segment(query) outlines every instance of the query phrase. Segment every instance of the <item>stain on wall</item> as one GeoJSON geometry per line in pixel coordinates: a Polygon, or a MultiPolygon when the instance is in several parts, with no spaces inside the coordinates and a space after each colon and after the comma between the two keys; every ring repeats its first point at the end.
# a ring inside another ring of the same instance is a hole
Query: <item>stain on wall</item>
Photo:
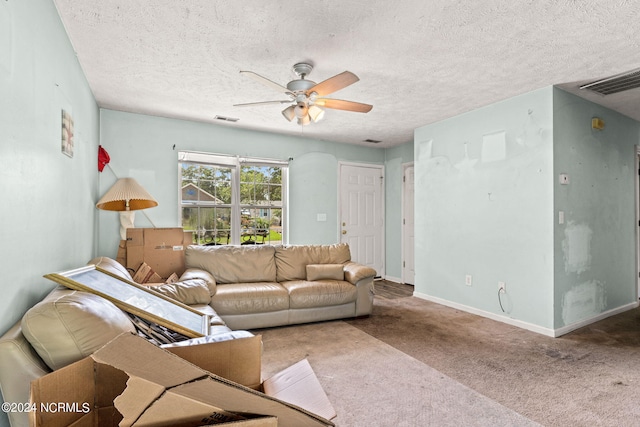
{"type": "Polygon", "coordinates": [[[585,224],[579,224],[569,221],[564,232],[565,237],[562,243],[562,248],[564,256],[565,272],[570,273],[581,273],[586,271],[590,268],[591,262],[591,241],[593,233],[591,229],[585,224]]]}
{"type": "Polygon", "coordinates": [[[562,302],[562,317],[565,324],[567,325],[596,316],[605,310],[606,306],[606,287],[604,283],[596,280],[591,280],[575,286],[564,295],[562,302]]]}
{"type": "Polygon", "coordinates": [[[505,160],[507,156],[506,149],[506,135],[504,131],[500,131],[495,133],[483,136],[482,145],[481,158],[483,163],[505,160]]]}

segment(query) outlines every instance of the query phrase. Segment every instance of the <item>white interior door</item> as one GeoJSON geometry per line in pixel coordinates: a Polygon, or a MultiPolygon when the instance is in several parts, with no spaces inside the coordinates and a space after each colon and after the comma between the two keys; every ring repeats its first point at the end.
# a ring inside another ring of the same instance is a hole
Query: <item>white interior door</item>
{"type": "Polygon", "coordinates": [[[383,167],[376,165],[364,165],[340,164],[340,242],[348,243],[350,248],[352,260],[375,269],[378,276],[383,276],[384,272],[383,256],[384,252],[383,197],[383,167]]]}
{"type": "Polygon", "coordinates": [[[402,279],[404,283],[410,284],[414,284],[414,279],[415,275],[414,271],[415,267],[414,244],[414,197],[415,179],[414,166],[411,165],[404,168],[402,201],[403,205],[402,244],[403,250],[402,252],[403,258],[402,279]]]}
{"type": "Polygon", "coordinates": [[[640,146],[636,146],[636,163],[638,174],[636,177],[636,196],[635,194],[636,202],[636,241],[637,249],[636,247],[637,263],[637,287],[638,297],[640,300],[640,146]]]}

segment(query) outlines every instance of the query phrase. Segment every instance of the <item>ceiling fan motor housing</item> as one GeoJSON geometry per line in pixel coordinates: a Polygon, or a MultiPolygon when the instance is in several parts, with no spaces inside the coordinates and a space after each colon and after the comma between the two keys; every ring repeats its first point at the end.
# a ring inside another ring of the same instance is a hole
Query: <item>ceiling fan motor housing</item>
{"type": "Polygon", "coordinates": [[[312,81],[304,79],[299,79],[291,81],[287,84],[287,89],[294,93],[299,92],[305,92],[310,89],[316,85],[316,83],[312,81]]]}

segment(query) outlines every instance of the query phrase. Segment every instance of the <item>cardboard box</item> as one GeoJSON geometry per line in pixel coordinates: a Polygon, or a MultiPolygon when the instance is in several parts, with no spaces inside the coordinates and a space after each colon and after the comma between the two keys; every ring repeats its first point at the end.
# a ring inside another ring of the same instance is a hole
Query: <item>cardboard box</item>
{"type": "Polygon", "coordinates": [[[126,268],[135,272],[144,262],[164,280],[174,273],[181,275],[185,269],[185,260],[184,253],[186,246],[193,243],[192,231],[185,232],[182,228],[128,228],[126,246],[126,268]]]}
{"type": "Polygon", "coordinates": [[[265,380],[262,388],[265,394],[290,403],[297,402],[307,410],[328,419],[332,419],[337,415],[333,407],[330,403],[323,389],[311,367],[308,361],[305,359],[297,363],[265,380]]]}
{"type": "Polygon", "coordinates": [[[257,390],[261,390],[261,369],[262,339],[260,334],[252,337],[226,340],[226,341],[184,346],[178,343],[161,346],[166,350],[209,372],[247,387],[257,390]]]}
{"type": "Polygon", "coordinates": [[[122,266],[126,267],[126,240],[120,240],[119,245],[117,252],[116,261],[120,263],[122,266]]]}
{"type": "MultiPolygon", "coordinates": [[[[163,279],[145,262],[143,262],[133,276],[133,281],[140,284],[145,284],[150,282],[152,283],[161,284],[163,279]]],[[[172,276],[176,274],[174,273],[172,276]]]]}
{"type": "MultiPolygon", "coordinates": [[[[169,352],[160,348],[133,334],[124,333],[87,358],[33,381],[31,385],[31,400],[34,410],[29,413],[31,425],[52,427],[73,426],[180,426],[189,427],[210,425],[225,426],[286,426],[297,427],[334,426],[330,421],[301,407],[308,402],[286,402],[208,372],[169,352]],[[244,418],[232,422],[237,417],[244,418]]],[[[288,375],[275,382],[284,381],[287,389],[287,383],[304,385],[307,381],[318,382],[316,377],[303,369],[302,373],[296,368],[293,373],[299,377],[288,375]]],[[[322,396],[312,396],[312,400],[323,400],[322,396]]]]}

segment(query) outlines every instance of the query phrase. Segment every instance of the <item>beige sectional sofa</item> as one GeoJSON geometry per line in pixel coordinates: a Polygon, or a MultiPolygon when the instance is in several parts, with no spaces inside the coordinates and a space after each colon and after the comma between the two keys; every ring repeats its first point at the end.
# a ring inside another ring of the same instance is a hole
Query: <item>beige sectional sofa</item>
{"type": "MultiPolygon", "coordinates": [[[[374,270],[350,261],[348,245],[308,246],[257,246],[188,247],[186,251],[187,269],[176,284],[153,287],[159,292],[210,315],[209,336],[195,339],[196,343],[216,341],[253,336],[247,329],[368,315],[372,310],[374,270]]],[[[121,333],[136,331],[128,316],[111,302],[89,293],[58,287],[27,312],[22,319],[0,338],[0,391],[5,402],[28,403],[30,381],[88,356],[121,333]]],[[[114,260],[101,256],[88,262],[132,282],[129,272],[114,260]]],[[[11,426],[29,426],[27,414],[23,412],[8,412],[11,426]]]]}
{"type": "Polygon", "coordinates": [[[330,245],[284,245],[268,246],[264,245],[226,246],[189,246],[185,253],[187,272],[202,275],[203,271],[209,273],[215,290],[212,295],[210,305],[231,329],[251,329],[370,315],[373,302],[373,280],[376,274],[374,269],[352,262],[348,244],[330,245]]]}

